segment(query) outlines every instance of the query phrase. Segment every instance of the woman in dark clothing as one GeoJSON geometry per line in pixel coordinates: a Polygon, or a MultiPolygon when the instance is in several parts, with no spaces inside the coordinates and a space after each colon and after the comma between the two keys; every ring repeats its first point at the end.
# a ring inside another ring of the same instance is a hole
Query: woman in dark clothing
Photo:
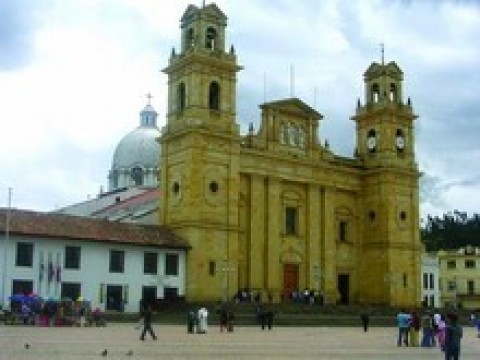
{"type": "Polygon", "coordinates": [[[143,312],[143,325],[144,325],[140,338],[140,340],[144,341],[146,332],[148,331],[151,336],[153,340],[157,340],[157,338],[155,334],[151,325],[152,323],[152,319],[153,313],[151,307],[152,306],[147,306],[147,307],[143,312]]]}
{"type": "Polygon", "coordinates": [[[458,316],[455,314],[448,314],[448,323],[445,330],[445,343],[444,347],[446,360],[458,360],[460,357],[461,340],[463,336],[463,330],[458,324],[458,316]]]}

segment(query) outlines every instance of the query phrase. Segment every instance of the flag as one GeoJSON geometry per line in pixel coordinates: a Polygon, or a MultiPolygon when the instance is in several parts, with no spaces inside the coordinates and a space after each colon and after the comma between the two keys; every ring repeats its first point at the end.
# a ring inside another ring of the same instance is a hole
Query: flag
{"type": "Polygon", "coordinates": [[[54,266],[53,268],[53,264],[50,260],[49,262],[48,265],[48,280],[50,283],[53,279],[55,274],[54,266]]]}
{"type": "Polygon", "coordinates": [[[39,271],[39,281],[42,282],[43,280],[44,273],[45,267],[43,261],[41,264],[40,262],[39,271]]]}

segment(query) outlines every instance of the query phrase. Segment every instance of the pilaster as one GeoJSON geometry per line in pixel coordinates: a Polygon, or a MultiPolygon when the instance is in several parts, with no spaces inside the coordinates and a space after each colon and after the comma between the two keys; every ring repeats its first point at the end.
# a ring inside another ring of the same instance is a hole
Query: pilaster
{"type": "Polygon", "coordinates": [[[324,246],[322,250],[322,274],[324,275],[323,282],[325,299],[324,299],[327,304],[335,304],[339,297],[336,282],[337,284],[336,261],[335,227],[335,188],[331,187],[324,187],[322,195],[323,229],[323,242],[324,246]]]}
{"type": "Polygon", "coordinates": [[[260,175],[252,174],[250,178],[250,225],[249,247],[248,248],[249,253],[248,260],[248,276],[250,280],[250,285],[251,289],[263,289],[264,285],[264,278],[266,269],[264,262],[266,255],[265,251],[267,250],[265,236],[266,232],[265,195],[265,178],[260,175]]]}
{"type": "Polygon", "coordinates": [[[266,281],[265,288],[273,297],[273,301],[278,301],[282,290],[280,268],[279,264],[281,243],[280,242],[280,235],[282,231],[281,221],[280,223],[282,209],[280,199],[280,183],[279,179],[272,177],[268,177],[267,184],[267,203],[268,211],[265,220],[267,223],[267,229],[266,252],[268,255],[265,262],[266,266],[266,281]]]}
{"type": "Polygon", "coordinates": [[[314,184],[309,184],[307,190],[307,213],[306,236],[306,253],[308,257],[306,258],[308,273],[308,287],[317,291],[319,291],[321,286],[320,280],[321,272],[320,263],[321,265],[320,250],[320,237],[321,239],[320,227],[318,224],[318,219],[320,219],[320,189],[318,185],[314,184]]]}

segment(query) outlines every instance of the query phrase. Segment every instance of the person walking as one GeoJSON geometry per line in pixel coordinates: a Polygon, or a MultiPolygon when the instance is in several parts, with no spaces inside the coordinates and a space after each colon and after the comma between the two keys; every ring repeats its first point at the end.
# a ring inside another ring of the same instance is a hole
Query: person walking
{"type": "Polygon", "coordinates": [[[434,346],[433,338],[434,338],[432,322],[433,320],[431,315],[428,311],[427,313],[423,315],[421,322],[422,330],[422,337],[421,346],[424,347],[430,347],[434,346]]]}
{"type": "Polygon", "coordinates": [[[419,346],[419,340],[420,322],[420,318],[417,312],[413,311],[411,315],[410,324],[410,346],[417,347],[419,346]]]}
{"type": "Polygon", "coordinates": [[[446,320],[444,315],[442,314],[441,313],[440,319],[438,323],[437,334],[438,343],[439,345],[441,350],[443,351],[445,350],[444,345],[445,347],[445,342],[446,320]]]}
{"type": "Polygon", "coordinates": [[[274,312],[272,308],[269,308],[266,313],[266,320],[268,328],[268,330],[272,330],[274,317],[274,312]]]}
{"type": "Polygon", "coordinates": [[[226,329],[227,329],[228,321],[228,310],[225,304],[222,304],[220,308],[219,321],[220,319],[220,331],[223,332],[225,328],[226,329]]]}
{"type": "Polygon", "coordinates": [[[458,316],[455,314],[448,314],[447,319],[447,325],[445,329],[444,352],[445,350],[445,360],[458,360],[460,355],[461,339],[463,336],[463,329],[458,324],[458,316]]]}
{"type": "Polygon", "coordinates": [[[152,326],[152,322],[153,312],[151,306],[152,305],[147,305],[146,309],[144,310],[142,315],[143,319],[143,329],[140,338],[141,342],[145,340],[145,334],[148,332],[151,336],[153,340],[157,340],[157,338],[153,330],[152,326]]]}
{"type": "Polygon", "coordinates": [[[197,314],[198,322],[197,329],[197,333],[202,334],[206,334],[208,330],[208,310],[204,307],[203,307],[198,310],[197,314]]]}
{"type": "Polygon", "coordinates": [[[362,327],[363,325],[364,332],[366,332],[368,331],[369,323],[369,316],[367,312],[363,312],[360,317],[361,317],[362,327]]]}
{"type": "Polygon", "coordinates": [[[406,346],[408,347],[408,335],[410,324],[410,314],[406,313],[404,309],[401,309],[399,313],[398,313],[396,317],[398,330],[398,335],[397,346],[402,346],[402,343],[406,346]]]}

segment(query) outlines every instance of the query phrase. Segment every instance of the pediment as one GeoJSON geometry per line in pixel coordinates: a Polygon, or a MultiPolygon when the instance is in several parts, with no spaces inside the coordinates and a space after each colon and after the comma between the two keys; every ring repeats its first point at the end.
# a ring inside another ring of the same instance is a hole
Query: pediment
{"type": "Polygon", "coordinates": [[[213,3],[206,6],[206,7],[202,9],[202,13],[209,17],[213,17],[218,18],[224,21],[228,20],[227,19],[227,17],[220,9],[216,4],[213,3]]]}
{"type": "Polygon", "coordinates": [[[286,112],[304,116],[319,119],[324,117],[317,111],[298,98],[290,98],[266,103],[259,106],[263,109],[268,108],[276,109],[281,112],[286,112]]]}

